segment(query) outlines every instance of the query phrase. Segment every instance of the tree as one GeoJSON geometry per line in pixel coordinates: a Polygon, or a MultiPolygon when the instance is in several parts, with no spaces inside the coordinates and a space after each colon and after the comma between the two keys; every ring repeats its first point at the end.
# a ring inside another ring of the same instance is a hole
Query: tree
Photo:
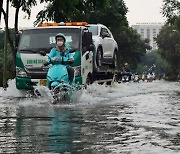
{"type": "Polygon", "coordinates": [[[162,1],[164,2],[163,6],[162,11],[163,16],[167,18],[167,23],[171,25],[172,25],[176,26],[174,28],[180,31],[180,1],[178,0],[166,0],[162,1]]]}
{"type": "Polygon", "coordinates": [[[173,24],[177,21],[175,20],[179,20],[180,22],[179,18],[180,14],[180,4],[179,0],[163,0],[163,4],[164,2],[163,6],[162,11],[163,16],[167,18],[167,22],[171,24],[173,24]]]}
{"type": "Polygon", "coordinates": [[[47,8],[46,9],[39,12],[37,16],[37,21],[36,19],[35,24],[41,23],[45,21],[65,22],[76,21],[85,21],[89,22],[90,17],[93,12],[96,12],[98,9],[99,11],[103,10],[106,5],[108,5],[108,0],[97,0],[99,1],[91,0],[86,0],[88,1],[80,0],[57,0],[51,1],[53,0],[47,0],[48,4],[47,8]]]}
{"type": "Polygon", "coordinates": [[[157,43],[159,47],[159,53],[163,56],[161,57],[165,58],[170,65],[171,67],[170,75],[173,76],[174,80],[178,75],[180,71],[179,67],[176,67],[180,65],[180,2],[177,0],[165,0],[162,2],[164,2],[162,10],[162,13],[167,19],[165,26],[162,28],[159,34],[156,39],[157,43]]]}
{"type": "Polygon", "coordinates": [[[138,63],[140,63],[142,59],[142,58],[146,52],[146,48],[145,43],[140,37],[140,36],[137,32],[137,31],[132,28],[123,26],[124,27],[119,27],[119,28],[114,35],[115,38],[118,43],[119,51],[119,59],[121,66],[126,62],[127,62],[134,68],[136,68],[138,63]]]}
{"type": "Polygon", "coordinates": [[[60,0],[62,1],[58,0],[51,1],[53,0],[46,1],[49,3],[46,9],[39,12],[37,16],[37,21],[36,19],[35,24],[37,24],[46,21],[64,22],[75,21],[86,21],[90,23],[101,23],[105,25],[110,28],[115,27],[119,27],[120,25],[124,25],[128,26],[128,23],[126,18],[127,8],[123,0],[97,0],[99,1],[91,0],[60,0]]]}
{"type": "Polygon", "coordinates": [[[128,26],[128,22],[126,16],[128,10],[123,0],[113,0],[109,1],[110,6],[109,4],[108,8],[107,6],[104,11],[101,12],[103,12],[103,16],[99,16],[99,21],[111,29],[112,33],[113,31],[114,30],[118,29],[123,26],[129,27],[128,26]]]}
{"type": "Polygon", "coordinates": [[[5,26],[7,29],[7,33],[8,43],[9,43],[12,50],[13,52],[14,50],[14,46],[12,41],[10,37],[10,34],[8,26],[8,18],[7,11],[6,13],[1,5],[1,12],[3,13],[4,17],[5,26]]]}
{"type": "MultiPolygon", "coordinates": [[[[6,21],[8,21],[7,14],[4,10],[0,2],[0,7],[1,11],[0,13],[2,12],[4,16],[4,18],[5,24],[7,28],[7,32],[8,42],[11,48],[12,53],[13,57],[13,64],[14,68],[13,71],[15,76],[15,73],[15,47],[14,45],[16,41],[16,35],[18,32],[18,19],[20,7],[22,10],[23,11],[28,14],[28,18],[29,18],[31,14],[31,10],[32,6],[33,6],[37,5],[37,1],[35,0],[10,0],[12,6],[16,9],[15,12],[15,16],[14,29],[15,33],[14,35],[14,39],[11,39],[8,26],[8,22],[6,21]],[[15,42],[12,41],[14,40],[15,42]]],[[[48,0],[40,0],[41,3],[46,1],[48,0]]]]}
{"type": "Polygon", "coordinates": [[[5,88],[6,90],[7,86],[7,46],[8,42],[7,44],[8,39],[7,35],[8,29],[8,22],[9,8],[9,0],[7,0],[6,7],[6,18],[5,16],[6,24],[5,30],[4,45],[4,51],[3,66],[3,88],[5,88]]]}
{"type": "MultiPolygon", "coordinates": [[[[21,8],[23,12],[27,13],[28,17],[29,18],[30,18],[31,12],[31,8],[36,5],[37,5],[37,1],[35,0],[10,0],[11,4],[15,9],[15,15],[14,28],[15,34],[14,39],[15,43],[13,44],[16,44],[16,36],[18,33],[18,22],[19,12],[20,8],[21,8]]],[[[15,66],[15,59],[16,53],[14,52],[15,48],[13,47],[12,47],[12,50],[14,63],[15,66]]],[[[44,0],[40,0],[40,2],[44,2],[44,0]]]]}
{"type": "Polygon", "coordinates": [[[178,75],[180,70],[178,66],[180,66],[180,32],[174,29],[175,27],[176,26],[166,24],[161,30],[156,40],[160,50],[159,51],[162,56],[163,57],[170,63],[172,71],[172,73],[176,76],[178,75]]]}
{"type": "Polygon", "coordinates": [[[152,68],[151,71],[155,72],[157,76],[158,75],[167,74],[170,69],[169,66],[168,62],[163,58],[162,57],[159,52],[158,50],[154,50],[150,52],[148,52],[146,53],[143,58],[142,62],[138,64],[138,66],[136,70],[139,73],[146,72],[150,71],[150,68],[152,68]]]}
{"type": "MultiPolygon", "coordinates": [[[[13,64],[13,58],[10,46],[9,45],[8,43],[7,48],[7,56],[6,60],[7,64],[7,72],[6,70],[7,74],[6,72],[7,76],[7,79],[14,78],[14,74],[13,73],[14,69],[13,64]]],[[[3,69],[4,55],[4,44],[5,32],[4,30],[0,30],[0,41],[1,39],[0,44],[0,74],[4,74],[3,73],[3,69]]],[[[14,31],[13,29],[9,29],[10,33],[10,36],[13,41],[14,31]]],[[[0,75],[0,86],[3,86],[3,81],[2,83],[3,77],[2,79],[3,75],[2,75],[2,78],[0,75]]]]}

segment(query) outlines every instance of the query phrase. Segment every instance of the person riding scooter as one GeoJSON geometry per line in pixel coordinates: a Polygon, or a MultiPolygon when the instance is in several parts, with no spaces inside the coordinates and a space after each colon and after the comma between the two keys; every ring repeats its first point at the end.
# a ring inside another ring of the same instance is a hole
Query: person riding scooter
{"type": "MultiPolygon", "coordinates": [[[[66,39],[64,35],[65,34],[60,33],[55,36],[56,43],[56,47],[51,49],[49,56],[47,60],[47,61],[44,62],[44,66],[46,66],[51,63],[52,59],[55,62],[57,62],[64,57],[68,58],[68,62],[71,63],[74,61],[74,57],[73,59],[74,53],[70,53],[69,51],[69,47],[67,43],[66,44],[66,39]]],[[[72,84],[74,76],[74,71],[73,67],[72,67],[68,65],[67,66],[67,70],[69,78],[69,83],[72,84]]],[[[63,61],[62,62],[63,64],[63,61]]]]}
{"type": "Polygon", "coordinates": [[[129,76],[129,82],[131,80],[132,72],[129,66],[128,67],[128,63],[125,63],[123,69],[122,76],[129,76]]]}

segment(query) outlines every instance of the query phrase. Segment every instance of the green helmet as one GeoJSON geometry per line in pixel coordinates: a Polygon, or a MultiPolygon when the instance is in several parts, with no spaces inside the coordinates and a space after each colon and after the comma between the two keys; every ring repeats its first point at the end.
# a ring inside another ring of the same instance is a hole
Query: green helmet
{"type": "Polygon", "coordinates": [[[66,42],[66,39],[64,34],[60,33],[58,33],[55,37],[56,40],[58,36],[59,37],[61,37],[65,40],[63,41],[66,42]]]}

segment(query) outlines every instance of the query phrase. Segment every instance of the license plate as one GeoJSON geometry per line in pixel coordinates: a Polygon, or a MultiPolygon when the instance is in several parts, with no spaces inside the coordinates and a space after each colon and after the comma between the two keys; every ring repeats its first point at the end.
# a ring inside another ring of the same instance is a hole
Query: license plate
{"type": "Polygon", "coordinates": [[[45,79],[41,79],[40,81],[40,85],[46,86],[46,80],[45,79]]]}

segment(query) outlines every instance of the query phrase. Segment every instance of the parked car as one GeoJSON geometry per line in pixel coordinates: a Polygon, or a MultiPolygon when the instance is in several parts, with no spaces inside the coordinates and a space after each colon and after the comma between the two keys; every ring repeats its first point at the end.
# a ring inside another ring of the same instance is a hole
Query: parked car
{"type": "Polygon", "coordinates": [[[113,36],[111,32],[105,25],[99,24],[89,24],[88,27],[89,31],[92,32],[93,42],[95,46],[95,52],[94,56],[95,68],[100,67],[103,65],[108,65],[112,68],[116,68],[117,66],[117,62],[118,46],[116,41],[115,41],[113,36]]]}

